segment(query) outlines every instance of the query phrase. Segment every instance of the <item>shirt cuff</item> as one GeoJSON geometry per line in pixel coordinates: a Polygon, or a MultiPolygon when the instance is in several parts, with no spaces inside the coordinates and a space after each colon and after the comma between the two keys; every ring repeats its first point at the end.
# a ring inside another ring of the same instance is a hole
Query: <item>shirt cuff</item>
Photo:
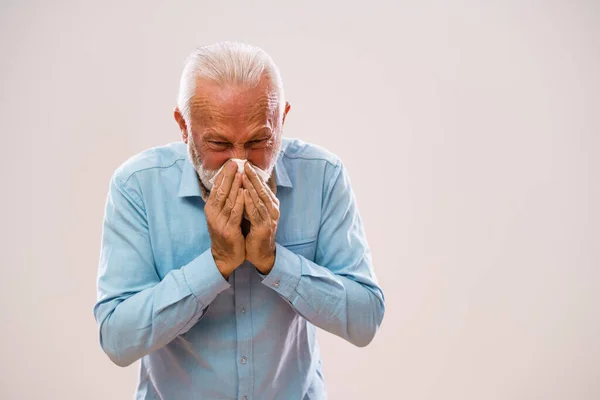
{"type": "Polygon", "coordinates": [[[266,275],[262,281],[263,284],[271,288],[289,300],[298,285],[301,277],[302,265],[301,257],[281,245],[276,243],[276,253],[274,266],[268,275],[266,275]]]}
{"type": "Polygon", "coordinates": [[[192,294],[197,300],[201,304],[202,308],[206,307],[215,299],[218,294],[231,287],[230,283],[224,278],[216,265],[210,248],[203,253],[188,264],[181,268],[183,273],[184,278],[192,294]]]}

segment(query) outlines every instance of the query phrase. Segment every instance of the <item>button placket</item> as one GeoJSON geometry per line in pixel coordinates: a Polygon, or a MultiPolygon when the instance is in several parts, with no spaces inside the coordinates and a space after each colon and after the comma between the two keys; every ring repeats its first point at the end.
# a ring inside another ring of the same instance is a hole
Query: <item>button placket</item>
{"type": "Polygon", "coordinates": [[[251,264],[246,262],[235,270],[234,299],[234,307],[238,310],[235,315],[236,321],[237,339],[238,390],[239,399],[248,399],[253,390],[254,373],[252,363],[252,326],[250,305],[251,283],[251,274],[254,270],[251,264]]]}

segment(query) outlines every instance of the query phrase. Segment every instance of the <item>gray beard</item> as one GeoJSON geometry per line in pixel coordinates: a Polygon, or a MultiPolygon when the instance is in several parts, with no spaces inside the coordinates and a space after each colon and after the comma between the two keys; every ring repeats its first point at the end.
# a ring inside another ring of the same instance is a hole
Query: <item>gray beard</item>
{"type": "Polygon", "coordinates": [[[209,182],[217,173],[218,169],[212,170],[204,169],[200,158],[195,146],[192,136],[190,135],[188,140],[188,144],[187,148],[188,152],[188,156],[197,173],[202,184],[207,188],[210,186],[209,182]]]}

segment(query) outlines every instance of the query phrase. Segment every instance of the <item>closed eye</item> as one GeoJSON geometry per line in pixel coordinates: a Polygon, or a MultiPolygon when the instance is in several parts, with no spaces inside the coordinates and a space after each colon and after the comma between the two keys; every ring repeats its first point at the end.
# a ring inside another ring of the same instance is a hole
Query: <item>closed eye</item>
{"type": "Polygon", "coordinates": [[[261,144],[266,142],[269,139],[267,138],[263,138],[261,139],[257,139],[249,141],[248,144],[253,145],[261,144]]]}

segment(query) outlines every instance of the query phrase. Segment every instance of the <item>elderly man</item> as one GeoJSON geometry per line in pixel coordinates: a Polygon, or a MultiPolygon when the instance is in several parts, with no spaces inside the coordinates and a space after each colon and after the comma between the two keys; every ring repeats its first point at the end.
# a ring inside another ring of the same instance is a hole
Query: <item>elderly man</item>
{"type": "Polygon", "coordinates": [[[98,278],[98,300],[93,310],[99,326],[101,346],[113,362],[122,367],[141,359],[136,399],[187,399],[326,399],[320,352],[315,333],[317,326],[361,347],[372,341],[384,316],[384,297],[375,277],[370,253],[348,175],[339,158],[318,146],[282,137],[283,125],[291,106],[286,102],[278,68],[263,50],[249,45],[226,42],[200,48],[190,56],[183,71],[175,117],[184,142],[150,149],[131,158],[118,168],[111,178],[104,219],[98,278]]]}

